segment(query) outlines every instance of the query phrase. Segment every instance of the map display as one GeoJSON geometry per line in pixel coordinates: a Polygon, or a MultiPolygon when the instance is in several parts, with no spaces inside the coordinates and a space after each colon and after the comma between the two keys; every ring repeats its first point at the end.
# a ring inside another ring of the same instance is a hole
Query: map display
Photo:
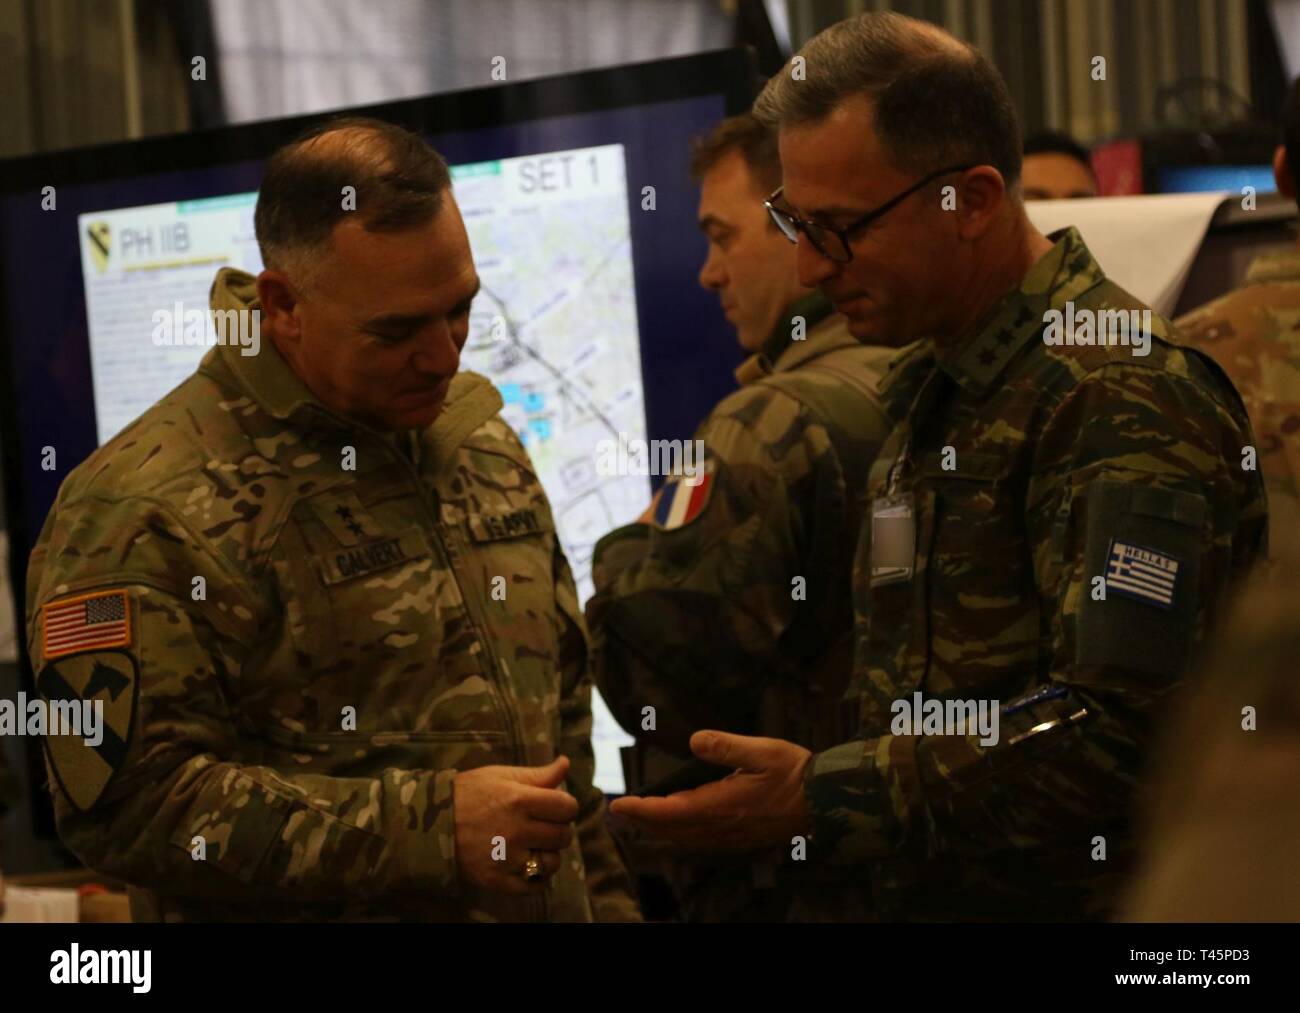
{"type": "Polygon", "coordinates": [[[452,178],[483,288],[472,309],[470,331],[461,366],[493,379],[505,402],[503,417],[519,433],[547,490],[561,537],[583,601],[591,595],[590,564],[593,546],[604,533],[637,517],[651,498],[645,475],[607,476],[596,472],[600,442],[646,438],[631,245],[622,145],[611,145],[455,167],[452,178]]]}

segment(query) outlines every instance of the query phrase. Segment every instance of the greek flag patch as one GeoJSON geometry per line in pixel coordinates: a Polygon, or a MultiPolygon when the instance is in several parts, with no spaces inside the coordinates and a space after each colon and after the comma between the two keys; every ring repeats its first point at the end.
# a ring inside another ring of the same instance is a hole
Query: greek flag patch
{"type": "Polygon", "coordinates": [[[1166,609],[1172,608],[1181,563],[1179,559],[1133,544],[1112,540],[1109,547],[1105,581],[1107,590],[1140,601],[1166,609]]]}

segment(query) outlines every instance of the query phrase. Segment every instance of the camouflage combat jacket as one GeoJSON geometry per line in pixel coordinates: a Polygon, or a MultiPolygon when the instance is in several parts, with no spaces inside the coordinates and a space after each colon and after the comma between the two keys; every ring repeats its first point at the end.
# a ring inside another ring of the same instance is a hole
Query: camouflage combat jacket
{"type": "Polygon", "coordinates": [[[1168,323],[1152,314],[1149,355],[1133,355],[1133,345],[1048,345],[1047,311],[1145,308],[1104,277],[1075,229],[1068,229],[972,334],[940,349],[928,340],[895,362],[880,391],[892,414],[902,418],[871,469],[872,510],[861,537],[854,579],[859,638],[855,679],[862,694],[860,738],[815,755],[805,771],[815,857],[871,879],[883,918],[1089,918],[1109,914],[1133,850],[1131,810],[1149,734],[1228,593],[1262,552],[1267,518],[1260,472],[1243,469],[1243,449],[1254,443],[1245,411],[1228,378],[1207,357],[1168,342],[1168,323]],[[938,734],[899,719],[921,698],[998,705],[998,741],[985,745],[954,721],[938,734]]]}
{"type": "MultiPolygon", "coordinates": [[[[229,344],[211,349],[198,371],[72,472],[64,482],[31,557],[28,586],[30,653],[43,696],[103,699],[109,734],[97,749],[65,736],[46,738],[58,830],[87,866],[132,883],[135,916],[171,919],[587,919],[637,917],[625,869],[604,823],[603,797],[594,786],[584,622],[545,496],[515,433],[497,417],[501,398],[482,376],[459,374],[437,421],[424,432],[384,435],[340,418],[315,401],[268,341],[254,357],[229,344]],[[543,898],[484,895],[458,879],[453,818],[455,773],[487,764],[540,765],[562,752],[572,760],[566,787],[581,803],[575,836],[543,898]]],[[[213,310],[256,306],[252,277],[223,269],[213,286],[213,310]]]]}
{"type": "MultiPolygon", "coordinates": [[[[694,435],[703,443],[709,482],[700,502],[679,523],[639,522],[610,532],[595,547],[593,573],[596,592],[587,607],[597,685],[618,721],[643,744],[689,758],[689,735],[702,727],[785,738],[810,746],[829,747],[853,732],[842,701],[852,667],[851,553],[845,551],[861,525],[860,503],[871,461],[890,428],[874,389],[895,349],[865,346],[852,337],[823,296],[814,295],[794,304],[765,346],[736,371],[742,387],[719,403],[694,435]],[[792,341],[792,318],[803,317],[807,337],[792,341]],[[655,730],[644,729],[643,707],[655,707],[655,730]]],[[[717,857],[707,858],[679,883],[688,917],[717,918],[820,917],[827,914],[787,896],[806,869],[764,856],[719,866],[717,857]]],[[[831,900],[834,914],[862,917],[864,910],[816,885],[807,899],[831,900]]],[[[673,493],[671,481],[655,501],[673,493]]]]}
{"type": "Polygon", "coordinates": [[[1300,250],[1261,255],[1251,263],[1244,286],[1193,311],[1176,321],[1180,340],[1212,356],[1234,381],[1246,405],[1258,441],[1259,465],[1268,491],[1270,524],[1269,554],[1279,570],[1300,564],[1300,250]]]}

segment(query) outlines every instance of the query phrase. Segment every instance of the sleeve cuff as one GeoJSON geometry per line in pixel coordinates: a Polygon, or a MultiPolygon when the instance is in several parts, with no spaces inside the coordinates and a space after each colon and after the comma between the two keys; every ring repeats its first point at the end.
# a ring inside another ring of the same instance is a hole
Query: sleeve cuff
{"type": "Polygon", "coordinates": [[[396,863],[403,873],[397,878],[405,881],[413,891],[423,894],[433,894],[443,898],[454,898],[460,894],[460,886],[455,848],[455,834],[453,786],[457,771],[453,769],[433,771],[427,789],[430,793],[428,820],[423,821],[426,829],[411,828],[399,831],[399,852],[396,863]]]}
{"type": "Polygon", "coordinates": [[[906,818],[918,799],[915,780],[915,738],[886,736],[877,739],[851,741],[814,755],[806,767],[804,784],[816,853],[822,861],[834,866],[851,865],[895,855],[903,849],[911,819],[906,818]]]}

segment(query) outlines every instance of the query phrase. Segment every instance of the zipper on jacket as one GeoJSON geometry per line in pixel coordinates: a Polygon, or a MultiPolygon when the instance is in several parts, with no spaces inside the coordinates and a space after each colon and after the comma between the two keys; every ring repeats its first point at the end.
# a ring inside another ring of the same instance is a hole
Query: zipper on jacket
{"type": "MultiPolygon", "coordinates": [[[[518,723],[517,708],[510,705],[516,694],[507,691],[505,670],[501,665],[500,657],[487,634],[487,627],[480,613],[478,600],[471,602],[458,572],[458,550],[449,544],[442,536],[435,491],[424,487],[420,474],[413,463],[391,447],[388,442],[367,427],[356,425],[357,429],[369,435],[373,441],[383,446],[390,457],[396,457],[414,482],[417,497],[431,522],[433,536],[448,561],[453,580],[464,602],[471,621],[488,656],[488,669],[501,701],[516,761],[520,766],[525,765],[526,757],[521,730],[518,723]]],[[[546,921],[549,916],[549,902],[544,893],[540,898],[527,897],[521,898],[539,920],[546,921]]]]}
{"type": "MultiPolygon", "coordinates": [[[[511,699],[515,694],[508,693],[504,684],[505,672],[500,663],[500,658],[486,633],[486,625],[482,619],[477,601],[472,602],[459,575],[459,551],[443,538],[440,528],[440,518],[433,490],[425,488],[420,475],[412,463],[400,454],[393,454],[414,481],[417,495],[432,525],[434,537],[448,561],[453,579],[466,607],[484,650],[488,656],[488,668],[502,702],[505,718],[510,731],[511,744],[518,762],[523,763],[525,759],[522,735],[511,699]]],[[[380,440],[387,451],[392,452],[386,441],[380,440]]]]}
{"type": "MultiPolygon", "coordinates": [[[[526,765],[527,759],[521,730],[518,724],[518,707],[511,705],[512,700],[517,704],[517,694],[507,690],[508,675],[492,640],[487,634],[487,625],[482,616],[477,599],[472,603],[457,575],[457,561],[460,554],[460,547],[442,540],[441,534],[435,530],[435,535],[438,539],[452,566],[453,575],[484,649],[488,655],[489,666],[494,675],[494,680],[499,679],[498,689],[503,701],[513,740],[517,745],[517,757],[520,765],[526,765]]],[[[537,919],[543,921],[549,920],[549,905],[547,895],[543,893],[539,898],[526,897],[521,898],[537,919]]],[[[454,542],[455,536],[451,535],[450,542],[454,542]]]]}

